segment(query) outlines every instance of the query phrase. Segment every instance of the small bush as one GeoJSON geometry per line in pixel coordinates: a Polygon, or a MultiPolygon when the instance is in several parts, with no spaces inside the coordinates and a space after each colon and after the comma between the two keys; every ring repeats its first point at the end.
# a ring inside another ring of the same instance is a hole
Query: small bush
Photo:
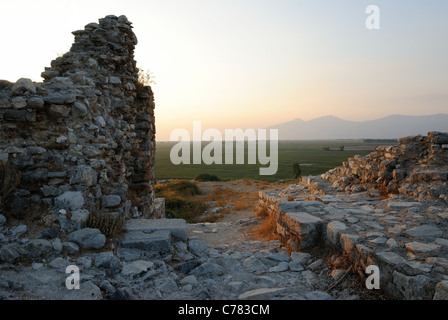
{"type": "Polygon", "coordinates": [[[165,202],[166,212],[170,214],[167,215],[171,218],[175,218],[184,219],[189,223],[197,222],[195,221],[207,209],[206,205],[199,201],[195,201],[178,198],[165,198],[165,202]]]}
{"type": "Polygon", "coordinates": [[[201,193],[197,185],[191,182],[187,181],[175,181],[177,182],[172,182],[165,184],[160,184],[156,185],[154,189],[155,193],[162,197],[174,193],[178,195],[185,196],[200,195],[201,193]]]}
{"type": "Polygon", "coordinates": [[[153,78],[154,78],[154,76],[152,72],[148,70],[141,70],[141,68],[138,72],[138,83],[144,86],[148,86],[156,83],[153,78]]]}
{"type": "Polygon", "coordinates": [[[167,198],[165,202],[166,202],[165,205],[166,209],[171,210],[178,210],[186,207],[188,202],[186,200],[178,198],[167,198]]]}
{"type": "Polygon", "coordinates": [[[166,184],[157,184],[154,189],[156,196],[165,198],[166,217],[171,218],[177,218],[184,219],[190,223],[196,222],[196,220],[208,207],[200,201],[194,199],[194,196],[202,194],[197,185],[191,182],[182,180],[182,181],[171,182],[166,184]]]}
{"type": "Polygon", "coordinates": [[[207,174],[203,173],[205,174],[200,174],[195,177],[195,180],[198,181],[204,182],[207,181],[220,181],[220,179],[215,175],[207,174]]]}
{"type": "Polygon", "coordinates": [[[295,161],[292,165],[292,170],[294,175],[294,179],[298,179],[301,175],[301,171],[300,164],[298,161],[295,161]]]}

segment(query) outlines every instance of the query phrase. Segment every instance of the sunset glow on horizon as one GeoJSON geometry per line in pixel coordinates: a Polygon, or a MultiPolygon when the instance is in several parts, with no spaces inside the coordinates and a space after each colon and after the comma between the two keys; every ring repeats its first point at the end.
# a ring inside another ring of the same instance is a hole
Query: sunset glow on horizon
{"type": "Polygon", "coordinates": [[[73,41],[72,32],[109,14],[124,15],[131,21],[138,39],[135,55],[138,67],[153,72],[156,83],[151,87],[155,93],[157,141],[169,140],[170,133],[177,128],[191,129],[194,120],[202,121],[205,128],[229,129],[236,128],[264,128],[297,118],[308,120],[322,116],[332,115],[349,120],[370,120],[393,114],[415,115],[448,113],[448,27],[446,21],[448,2],[434,0],[424,1],[399,1],[371,0],[367,1],[299,0],[224,0],[84,1],[10,1],[0,0],[0,26],[3,42],[0,63],[0,78],[14,82],[23,77],[41,82],[40,74],[58,54],[68,51],[73,41]],[[366,6],[376,4],[381,9],[381,30],[366,30],[366,6]]]}

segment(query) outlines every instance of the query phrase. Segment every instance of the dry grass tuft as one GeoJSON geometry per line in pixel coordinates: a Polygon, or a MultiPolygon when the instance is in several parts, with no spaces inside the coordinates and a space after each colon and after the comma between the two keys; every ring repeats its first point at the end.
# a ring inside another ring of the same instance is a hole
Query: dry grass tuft
{"type": "Polygon", "coordinates": [[[260,205],[258,206],[254,209],[254,210],[256,214],[257,217],[268,217],[269,215],[269,213],[266,207],[260,205]]]}
{"type": "Polygon", "coordinates": [[[261,241],[265,241],[280,240],[280,236],[276,233],[277,224],[277,220],[275,216],[273,215],[269,215],[267,216],[266,216],[263,222],[257,227],[253,228],[249,230],[249,234],[254,240],[261,241]]]}
{"type": "Polygon", "coordinates": [[[225,201],[229,200],[229,198],[234,196],[238,194],[237,192],[231,189],[227,188],[218,187],[211,193],[210,193],[205,197],[204,201],[225,201]]]}
{"type": "Polygon", "coordinates": [[[244,200],[236,200],[234,203],[234,208],[233,206],[234,211],[240,211],[245,210],[250,208],[250,203],[244,200]]]}
{"type": "Polygon", "coordinates": [[[255,207],[258,201],[258,192],[253,192],[241,191],[241,192],[227,188],[222,188],[218,187],[218,188],[204,197],[204,201],[209,202],[216,201],[216,207],[223,207],[228,205],[233,204],[233,212],[247,210],[255,207]]]}

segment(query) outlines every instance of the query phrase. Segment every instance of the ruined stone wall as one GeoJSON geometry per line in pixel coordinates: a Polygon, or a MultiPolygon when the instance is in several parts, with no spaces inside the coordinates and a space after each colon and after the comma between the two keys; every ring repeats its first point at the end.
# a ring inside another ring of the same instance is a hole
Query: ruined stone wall
{"type": "Polygon", "coordinates": [[[31,207],[45,207],[55,214],[63,209],[73,217],[85,215],[95,210],[122,213],[129,217],[154,217],[154,175],[155,143],[154,96],[151,88],[138,82],[138,69],[133,55],[137,39],[126,16],[108,16],[95,23],[86,24],[84,30],[74,31],[74,42],[69,52],[51,62],[51,67],[46,68],[42,75],[45,80],[41,83],[35,83],[28,79],[20,79],[15,83],[0,80],[0,161],[12,163],[17,171],[21,172],[21,180],[2,213],[16,213],[27,210],[31,207]]]}
{"type": "MultiPolygon", "coordinates": [[[[380,146],[371,154],[348,159],[343,165],[318,176],[303,177],[299,183],[290,185],[278,194],[266,194],[260,191],[260,206],[266,214],[274,217],[276,224],[276,233],[291,251],[303,251],[323,249],[341,253],[339,258],[326,260],[326,267],[335,280],[338,274],[357,274],[365,281],[367,266],[377,266],[381,275],[379,281],[381,292],[395,299],[425,299],[446,300],[448,289],[448,202],[448,133],[431,132],[426,136],[417,136],[401,138],[398,146],[380,146]],[[342,260],[346,261],[345,267],[340,264],[342,260]]],[[[321,268],[314,263],[305,267],[312,270],[321,268]]],[[[319,264],[324,265],[323,256],[319,264]]]]}
{"type": "Polygon", "coordinates": [[[333,183],[333,187],[341,191],[353,192],[368,191],[375,193],[382,189],[387,193],[394,193],[412,197],[417,199],[436,198],[447,200],[448,192],[448,133],[429,132],[427,136],[413,136],[401,138],[398,146],[383,146],[377,147],[375,152],[365,156],[356,156],[347,160],[342,166],[329,171],[321,176],[322,178],[333,183]]]}

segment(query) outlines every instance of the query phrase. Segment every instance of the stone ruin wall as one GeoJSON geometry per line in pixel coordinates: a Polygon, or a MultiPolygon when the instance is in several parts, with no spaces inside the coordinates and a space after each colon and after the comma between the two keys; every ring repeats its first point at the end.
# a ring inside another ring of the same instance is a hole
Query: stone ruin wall
{"type": "Polygon", "coordinates": [[[164,213],[155,211],[154,184],[155,137],[154,96],[151,88],[138,82],[138,70],[134,56],[134,48],[138,42],[131,25],[125,16],[108,16],[95,23],[90,23],[82,30],[72,32],[75,38],[70,51],[52,61],[42,74],[43,83],[35,83],[28,79],[19,79],[16,83],[0,80],[0,162],[12,164],[21,175],[20,183],[10,196],[11,200],[4,207],[3,214],[18,214],[33,207],[46,208],[56,216],[62,208],[74,218],[85,219],[86,214],[95,210],[123,214],[127,217],[160,217],[164,213]]]}
{"type": "Polygon", "coordinates": [[[322,175],[322,178],[332,183],[334,188],[340,191],[353,192],[367,191],[373,195],[397,194],[421,200],[426,199],[435,199],[448,200],[448,133],[436,132],[430,132],[425,136],[412,136],[400,138],[398,146],[378,146],[375,151],[365,156],[357,156],[350,158],[340,167],[333,169],[322,175]]]}
{"type": "Polygon", "coordinates": [[[436,299],[446,300],[448,289],[448,261],[447,257],[448,235],[446,222],[448,203],[448,133],[430,132],[425,136],[410,136],[399,139],[397,146],[380,146],[369,155],[350,158],[340,166],[318,176],[303,177],[299,183],[290,186],[279,193],[267,193],[260,191],[260,208],[275,220],[275,232],[291,251],[297,251],[327,248],[339,253],[350,261],[350,267],[364,277],[364,270],[370,265],[377,265],[381,270],[381,289],[395,299],[436,299]]]}

